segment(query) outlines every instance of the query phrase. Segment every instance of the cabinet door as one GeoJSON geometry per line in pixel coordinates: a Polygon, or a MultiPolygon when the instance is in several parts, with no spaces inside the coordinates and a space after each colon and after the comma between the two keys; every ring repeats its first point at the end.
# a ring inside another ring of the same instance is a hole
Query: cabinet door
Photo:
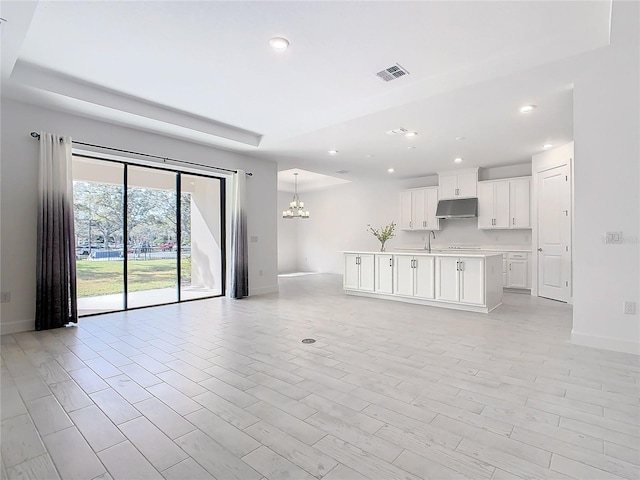
{"type": "Polygon", "coordinates": [[[400,230],[411,230],[412,226],[412,191],[400,191],[400,230]]]}
{"type": "Polygon", "coordinates": [[[478,229],[489,229],[493,228],[494,208],[494,182],[478,182],[478,229]]]}
{"type": "Polygon", "coordinates": [[[359,273],[360,271],[358,262],[358,258],[359,258],[357,254],[344,254],[344,276],[343,283],[344,289],[359,289],[359,273]]]}
{"type": "Polygon", "coordinates": [[[527,284],[528,282],[528,261],[520,259],[521,260],[509,260],[507,276],[508,276],[508,283],[509,287],[514,288],[528,288],[527,284]]]}
{"type": "Polygon", "coordinates": [[[439,221],[436,217],[436,213],[438,201],[438,188],[430,188],[425,190],[425,206],[426,230],[439,230],[440,228],[439,221]]]}
{"type": "Polygon", "coordinates": [[[413,257],[404,255],[399,255],[394,257],[395,267],[395,293],[399,295],[412,296],[414,289],[414,280],[413,257]]]}
{"type": "Polygon", "coordinates": [[[375,271],[375,276],[376,280],[375,285],[375,291],[379,293],[393,294],[393,255],[386,255],[378,254],[374,256],[376,260],[375,271]]]}
{"type": "Polygon", "coordinates": [[[459,279],[458,264],[459,258],[455,257],[435,257],[436,267],[436,291],[435,296],[437,300],[455,301],[459,301],[460,296],[459,287],[459,279]]]}
{"type": "Polygon", "coordinates": [[[510,224],[511,220],[510,215],[510,181],[503,181],[499,182],[494,182],[494,228],[510,228],[510,224]]]}
{"type": "Polygon", "coordinates": [[[457,175],[439,175],[439,193],[441,199],[456,198],[457,184],[457,175]]]}
{"type": "Polygon", "coordinates": [[[477,172],[458,173],[457,179],[458,197],[477,197],[477,172]]]}
{"type": "Polygon", "coordinates": [[[514,180],[510,181],[510,214],[511,228],[531,228],[530,217],[530,191],[531,181],[528,177],[524,179],[514,180]]]}
{"type": "Polygon", "coordinates": [[[411,192],[412,196],[412,230],[422,230],[426,229],[426,211],[425,207],[426,199],[426,193],[424,189],[419,190],[414,190],[411,192]]]}
{"type": "Polygon", "coordinates": [[[415,268],[414,269],[414,296],[422,298],[431,299],[435,299],[435,284],[434,257],[426,256],[419,256],[414,259],[415,268]]]}
{"type": "Polygon", "coordinates": [[[360,290],[373,292],[375,285],[375,255],[371,254],[359,254],[360,260],[360,290]]]}
{"type": "Polygon", "coordinates": [[[484,258],[462,257],[460,260],[460,302],[464,303],[481,305],[485,305],[484,270],[484,258]]]}

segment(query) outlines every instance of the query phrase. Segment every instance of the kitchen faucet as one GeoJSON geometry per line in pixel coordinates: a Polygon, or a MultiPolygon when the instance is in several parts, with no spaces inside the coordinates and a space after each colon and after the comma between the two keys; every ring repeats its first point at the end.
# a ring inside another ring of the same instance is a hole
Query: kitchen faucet
{"type": "Polygon", "coordinates": [[[434,231],[429,231],[427,237],[427,242],[425,242],[425,244],[424,249],[431,253],[431,237],[433,234],[433,239],[436,239],[434,231]]]}

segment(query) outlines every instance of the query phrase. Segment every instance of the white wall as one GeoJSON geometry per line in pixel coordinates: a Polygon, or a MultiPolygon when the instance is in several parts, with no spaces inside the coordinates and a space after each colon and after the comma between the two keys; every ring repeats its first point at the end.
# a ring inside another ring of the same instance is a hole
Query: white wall
{"type": "MultiPolygon", "coordinates": [[[[298,254],[298,266],[299,270],[338,273],[342,273],[343,265],[340,250],[379,250],[379,242],[367,229],[368,224],[378,228],[393,221],[399,224],[399,194],[402,189],[437,185],[437,175],[419,178],[378,182],[355,182],[320,191],[304,193],[303,199],[311,214],[311,219],[297,224],[298,254]]],[[[499,231],[477,230],[477,218],[467,219],[441,220],[441,231],[436,232],[435,244],[502,245],[521,245],[529,248],[531,243],[531,229],[499,231]]],[[[481,179],[486,180],[531,175],[531,164],[525,164],[481,170],[481,179]]],[[[404,246],[422,246],[426,237],[426,232],[407,232],[396,229],[396,236],[385,245],[388,250],[404,246]]]]}
{"type": "Polygon", "coordinates": [[[35,278],[37,203],[37,174],[38,142],[29,136],[29,132],[42,130],[70,136],[80,141],[235,169],[240,168],[254,173],[247,179],[248,233],[258,241],[249,243],[249,284],[252,295],[277,290],[277,224],[273,214],[277,207],[277,169],[275,163],[201,145],[41,108],[2,98],[1,162],[1,287],[3,292],[11,292],[11,302],[1,304],[1,332],[6,333],[33,329],[35,313],[35,278]]]}
{"type": "Polygon", "coordinates": [[[298,262],[298,243],[297,232],[299,223],[305,223],[310,221],[310,219],[288,219],[282,218],[282,211],[287,209],[292,200],[293,194],[288,192],[278,192],[277,222],[278,228],[278,273],[290,273],[299,271],[298,262]]]}
{"type": "Polygon", "coordinates": [[[640,6],[637,2],[616,2],[613,6],[611,46],[586,54],[582,60],[589,63],[589,68],[584,68],[576,79],[574,89],[574,128],[575,156],[574,175],[575,227],[573,247],[574,258],[574,291],[573,340],[579,343],[625,351],[640,353],[640,324],[639,315],[623,315],[623,300],[639,301],[640,291],[639,275],[640,249],[638,242],[640,208],[639,85],[639,28],[640,6]],[[625,239],[623,245],[605,245],[604,240],[606,231],[622,231],[625,239]]]}

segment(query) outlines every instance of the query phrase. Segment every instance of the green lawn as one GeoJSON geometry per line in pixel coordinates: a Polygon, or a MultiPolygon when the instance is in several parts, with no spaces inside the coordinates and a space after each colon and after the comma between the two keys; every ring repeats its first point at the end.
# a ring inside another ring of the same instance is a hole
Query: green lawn
{"type": "MultiPolygon", "coordinates": [[[[123,261],[101,261],[79,260],[76,262],[77,268],[77,294],[79,298],[84,297],[123,293],[123,261]]],[[[175,287],[177,283],[176,272],[176,259],[149,259],[147,260],[128,260],[128,267],[129,272],[128,281],[128,288],[129,292],[175,287]]],[[[187,256],[181,260],[182,285],[190,284],[191,260],[187,256]]]]}

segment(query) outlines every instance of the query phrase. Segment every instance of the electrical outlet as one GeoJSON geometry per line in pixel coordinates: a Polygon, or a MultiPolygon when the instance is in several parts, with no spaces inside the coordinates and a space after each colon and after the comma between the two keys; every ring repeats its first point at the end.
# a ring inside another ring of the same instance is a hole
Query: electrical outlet
{"type": "Polygon", "coordinates": [[[0,301],[1,303],[5,303],[10,302],[11,298],[11,293],[9,292],[2,292],[0,295],[0,301]]]}
{"type": "Polygon", "coordinates": [[[625,301],[624,304],[624,314],[630,314],[635,315],[636,313],[636,302],[630,301],[625,301]]]}
{"type": "Polygon", "coordinates": [[[607,232],[606,235],[606,244],[622,244],[623,242],[623,236],[622,232],[607,232]]]}

